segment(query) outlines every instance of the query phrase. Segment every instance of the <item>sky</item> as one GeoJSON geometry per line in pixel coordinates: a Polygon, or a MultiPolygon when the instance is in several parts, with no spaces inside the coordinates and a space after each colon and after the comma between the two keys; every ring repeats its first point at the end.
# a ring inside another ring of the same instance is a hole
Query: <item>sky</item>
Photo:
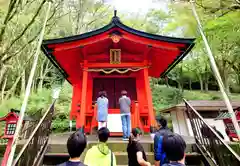
{"type": "Polygon", "coordinates": [[[160,0],[161,3],[156,3],[156,0],[104,0],[108,3],[114,6],[116,10],[118,10],[124,12],[135,12],[133,13],[141,12],[146,13],[149,9],[153,8],[166,9],[167,7],[167,0],[160,0]]]}

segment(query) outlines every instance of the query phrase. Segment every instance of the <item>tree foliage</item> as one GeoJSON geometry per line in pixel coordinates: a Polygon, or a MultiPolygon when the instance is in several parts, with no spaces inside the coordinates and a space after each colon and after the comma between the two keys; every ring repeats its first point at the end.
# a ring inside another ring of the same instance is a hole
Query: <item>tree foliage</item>
{"type": "MultiPolygon", "coordinates": [[[[218,0],[214,1],[206,0],[196,0],[197,11],[201,19],[203,29],[207,38],[213,53],[222,78],[227,91],[239,91],[239,74],[238,70],[239,62],[239,58],[240,22],[240,6],[239,1],[231,0],[218,0]]],[[[183,63],[184,66],[190,66],[191,71],[195,72],[195,76],[193,80],[197,78],[202,90],[208,90],[208,86],[209,82],[215,82],[214,79],[208,59],[206,55],[206,51],[201,37],[197,30],[197,25],[192,13],[191,8],[189,1],[180,0],[182,1],[174,1],[170,6],[172,12],[171,16],[174,21],[167,26],[165,30],[169,32],[174,32],[183,36],[183,37],[187,37],[196,36],[196,44],[195,48],[192,53],[194,56],[185,60],[183,63]],[[203,83],[205,84],[205,89],[203,84],[203,83]]],[[[172,71],[175,73],[180,70],[176,68],[172,71]]],[[[187,78],[191,79],[192,75],[187,78]]],[[[188,69],[185,73],[189,73],[188,69]]]]}

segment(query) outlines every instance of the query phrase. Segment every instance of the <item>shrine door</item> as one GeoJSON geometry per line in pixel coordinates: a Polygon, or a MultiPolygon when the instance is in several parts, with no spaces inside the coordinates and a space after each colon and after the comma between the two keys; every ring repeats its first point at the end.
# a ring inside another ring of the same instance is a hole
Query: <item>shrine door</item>
{"type": "Polygon", "coordinates": [[[121,95],[121,90],[126,90],[128,93],[128,95],[133,102],[137,99],[136,88],[136,82],[135,78],[96,78],[95,80],[94,78],[93,89],[93,101],[97,101],[98,93],[103,90],[107,92],[107,97],[109,101],[108,127],[111,133],[122,133],[121,117],[120,112],[119,106],[119,102],[118,102],[121,95]]]}
{"type": "Polygon", "coordinates": [[[98,93],[103,90],[107,92],[107,97],[109,101],[109,109],[119,109],[119,105],[118,101],[121,96],[121,92],[122,90],[126,90],[128,92],[128,96],[129,96],[132,101],[133,99],[133,101],[137,99],[136,90],[136,82],[134,78],[96,78],[95,80],[94,78],[93,91],[93,101],[96,101],[98,96],[98,93]]]}

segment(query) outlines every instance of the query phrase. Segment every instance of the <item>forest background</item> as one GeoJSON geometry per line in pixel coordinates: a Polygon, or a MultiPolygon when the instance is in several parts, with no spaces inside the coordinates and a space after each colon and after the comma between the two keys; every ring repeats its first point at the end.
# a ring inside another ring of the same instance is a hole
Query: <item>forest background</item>
{"type": "MultiPolygon", "coordinates": [[[[178,37],[196,37],[196,46],[190,54],[168,74],[166,78],[150,78],[153,95],[154,109],[159,112],[160,110],[182,102],[183,97],[189,100],[220,100],[222,99],[215,79],[211,70],[208,58],[201,37],[198,32],[196,22],[192,14],[191,7],[188,0],[154,0],[154,7],[148,9],[143,11],[133,12],[118,11],[118,15],[123,23],[136,29],[155,34],[178,37]],[[166,7],[162,7],[163,1],[166,7]]],[[[33,59],[33,56],[38,40],[47,7],[47,0],[0,0],[0,117],[5,115],[12,108],[20,110],[33,59]]],[[[234,100],[240,99],[240,1],[236,0],[196,0],[196,6],[203,25],[204,30],[208,39],[227,92],[230,98],[234,100]]],[[[107,0],[54,0],[50,15],[47,24],[44,39],[63,37],[80,34],[99,28],[109,23],[113,15],[114,6],[107,0]]],[[[34,77],[31,94],[27,108],[27,114],[32,115],[41,109],[45,110],[52,101],[52,89],[62,84],[62,89],[59,100],[58,100],[54,117],[53,128],[56,132],[64,131],[68,129],[68,118],[70,109],[72,93],[71,85],[66,82],[47,58],[41,53],[36,72],[34,77]]]]}

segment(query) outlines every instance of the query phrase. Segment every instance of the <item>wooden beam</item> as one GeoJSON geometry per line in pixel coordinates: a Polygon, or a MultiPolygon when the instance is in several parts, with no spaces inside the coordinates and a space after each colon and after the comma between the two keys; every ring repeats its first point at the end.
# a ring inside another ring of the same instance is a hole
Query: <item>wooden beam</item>
{"type": "Polygon", "coordinates": [[[148,45],[145,52],[144,53],[144,60],[148,60],[152,58],[148,58],[148,56],[151,50],[152,46],[150,45],[148,45]]]}
{"type": "Polygon", "coordinates": [[[147,63],[124,63],[118,64],[102,63],[89,63],[84,67],[93,68],[127,68],[125,67],[130,68],[130,67],[134,68],[139,67],[144,67],[148,65],[147,63]]]}
{"type": "MultiPolygon", "coordinates": [[[[110,60],[109,59],[109,54],[105,53],[102,53],[98,54],[91,54],[87,55],[85,60],[92,61],[96,61],[97,63],[98,59],[110,60]]],[[[126,59],[133,59],[137,61],[141,61],[145,60],[143,58],[143,54],[132,54],[123,52],[122,54],[121,52],[122,61],[126,59]]]]}
{"type": "Polygon", "coordinates": [[[179,51],[178,46],[180,45],[181,47],[181,45],[185,46],[182,44],[178,44],[176,43],[174,47],[174,44],[167,44],[166,42],[162,42],[162,44],[155,44],[158,42],[150,41],[146,41],[141,39],[143,38],[136,36],[134,36],[134,38],[128,35],[124,34],[122,34],[122,36],[123,38],[133,42],[145,45],[151,45],[153,47],[160,49],[171,51],[179,51]],[[135,38],[137,39],[134,39],[135,38]]]}
{"type": "Polygon", "coordinates": [[[84,61],[85,59],[86,61],[87,56],[86,51],[86,49],[83,45],[81,48],[81,53],[84,61]]]}
{"type": "Polygon", "coordinates": [[[61,44],[61,46],[55,46],[54,52],[62,51],[67,50],[74,49],[85,46],[86,45],[97,43],[110,38],[108,37],[110,36],[107,35],[103,36],[93,37],[90,41],[89,39],[83,40],[85,39],[78,41],[70,42],[65,44],[61,44]]]}

